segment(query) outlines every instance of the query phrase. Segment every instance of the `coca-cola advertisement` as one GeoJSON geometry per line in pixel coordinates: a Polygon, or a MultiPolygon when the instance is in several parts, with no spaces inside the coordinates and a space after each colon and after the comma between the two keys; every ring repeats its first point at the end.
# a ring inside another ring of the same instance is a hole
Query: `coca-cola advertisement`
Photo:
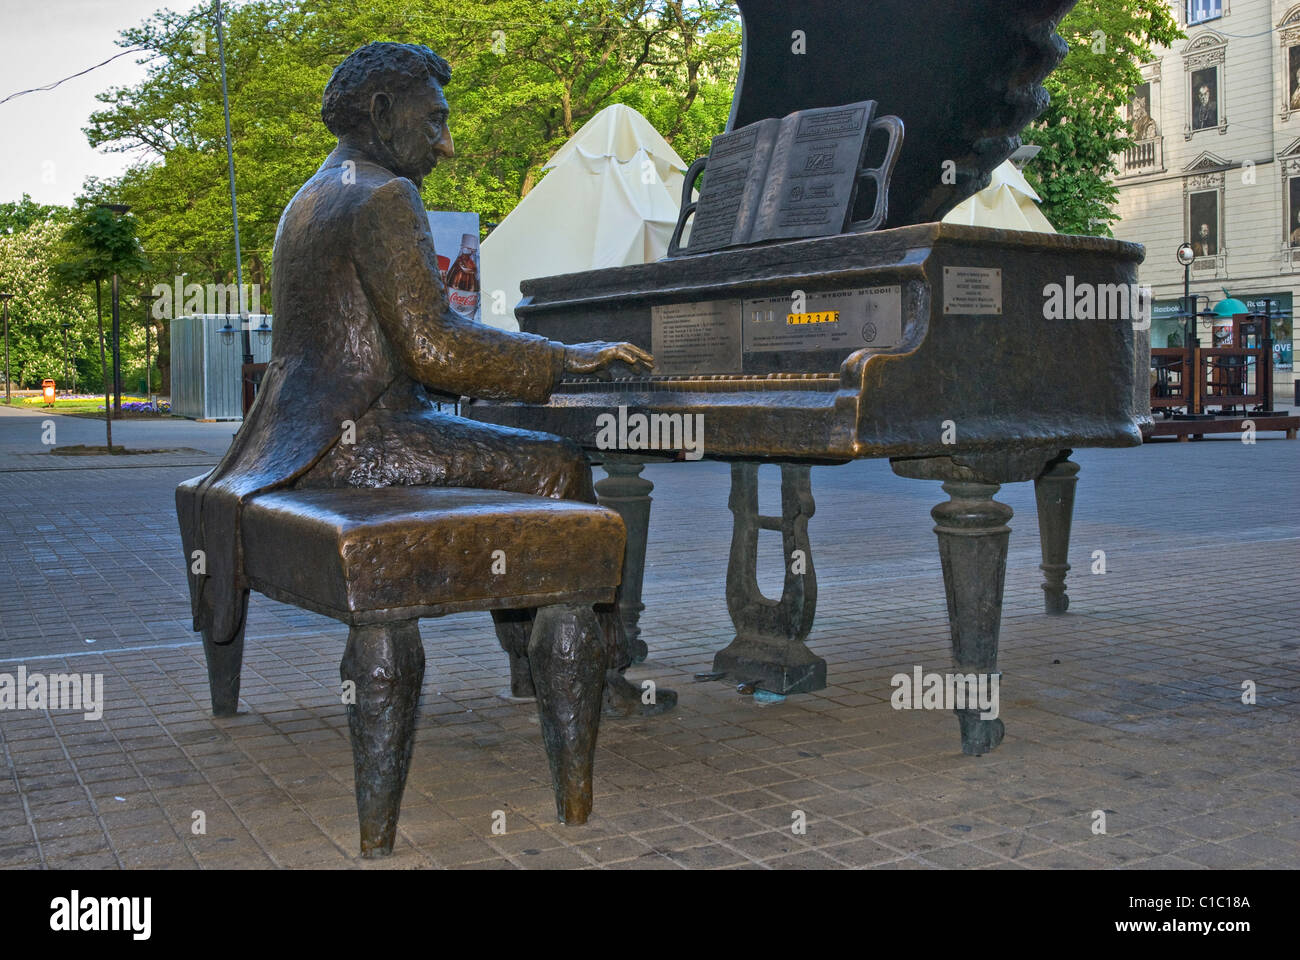
{"type": "Polygon", "coordinates": [[[481,320],[481,302],[479,264],[479,217],[477,213],[436,211],[427,213],[437,255],[438,267],[442,274],[450,308],[465,318],[477,321],[481,320]]]}

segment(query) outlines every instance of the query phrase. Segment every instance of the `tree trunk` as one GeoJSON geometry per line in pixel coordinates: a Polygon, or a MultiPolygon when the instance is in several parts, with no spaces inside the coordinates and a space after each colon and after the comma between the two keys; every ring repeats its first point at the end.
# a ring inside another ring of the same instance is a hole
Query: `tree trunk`
{"type": "Polygon", "coordinates": [[[169,321],[159,321],[158,327],[157,346],[157,361],[160,373],[161,389],[161,395],[171,398],[170,361],[170,330],[169,321]]]}
{"type": "Polygon", "coordinates": [[[113,448],[111,433],[112,411],[110,396],[110,380],[106,361],[102,311],[101,281],[97,278],[95,282],[96,294],[97,321],[101,359],[101,368],[105,398],[106,444],[110,454],[113,448]]]}

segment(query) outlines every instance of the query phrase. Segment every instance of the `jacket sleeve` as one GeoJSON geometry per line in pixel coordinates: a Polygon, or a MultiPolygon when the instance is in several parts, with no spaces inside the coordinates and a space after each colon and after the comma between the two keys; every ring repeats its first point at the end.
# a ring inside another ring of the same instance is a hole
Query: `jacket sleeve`
{"type": "Polygon", "coordinates": [[[545,403],[564,372],[564,345],[532,334],[504,331],[460,317],[449,308],[425,210],[413,182],[396,177],[374,191],[365,202],[354,223],[354,259],[361,282],[393,351],[394,360],[414,379],[439,391],[486,399],[545,403]]]}

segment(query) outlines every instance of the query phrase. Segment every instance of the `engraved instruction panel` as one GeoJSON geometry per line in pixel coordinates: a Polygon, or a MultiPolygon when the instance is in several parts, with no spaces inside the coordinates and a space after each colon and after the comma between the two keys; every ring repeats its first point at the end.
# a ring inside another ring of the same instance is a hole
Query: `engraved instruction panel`
{"type": "Polygon", "coordinates": [[[802,298],[783,296],[743,301],[743,348],[746,353],[840,349],[847,353],[864,348],[890,349],[900,345],[902,337],[901,286],[893,285],[871,288],[809,293],[802,298]]]}
{"type": "Polygon", "coordinates": [[[740,325],[740,300],[729,300],[659,306],[652,307],[652,353],[656,361],[654,373],[661,375],[680,375],[739,372],[742,368],[740,325]]]}

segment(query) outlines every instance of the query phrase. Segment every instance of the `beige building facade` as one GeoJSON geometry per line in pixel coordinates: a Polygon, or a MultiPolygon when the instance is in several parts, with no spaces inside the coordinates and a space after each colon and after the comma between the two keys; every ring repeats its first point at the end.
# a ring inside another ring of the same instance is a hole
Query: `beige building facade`
{"type": "MultiPolygon", "coordinates": [[[[1116,238],[1143,243],[1148,253],[1140,277],[1154,292],[1152,347],[1181,344],[1181,325],[1170,316],[1179,311],[1185,272],[1175,257],[1181,243],[1191,242],[1195,255],[1190,270],[1190,293],[1208,295],[1210,308],[1224,298],[1223,288],[1255,310],[1268,300],[1289,313],[1300,298],[1300,0],[1171,0],[1172,11],[1187,35],[1141,68],[1143,78],[1127,109],[1136,144],[1118,159],[1119,221],[1112,226],[1116,238]]],[[[1288,319],[1275,323],[1276,396],[1290,402],[1296,326],[1288,319]]],[[[1203,347],[1212,345],[1211,321],[1201,320],[1197,332],[1203,347]]]]}

